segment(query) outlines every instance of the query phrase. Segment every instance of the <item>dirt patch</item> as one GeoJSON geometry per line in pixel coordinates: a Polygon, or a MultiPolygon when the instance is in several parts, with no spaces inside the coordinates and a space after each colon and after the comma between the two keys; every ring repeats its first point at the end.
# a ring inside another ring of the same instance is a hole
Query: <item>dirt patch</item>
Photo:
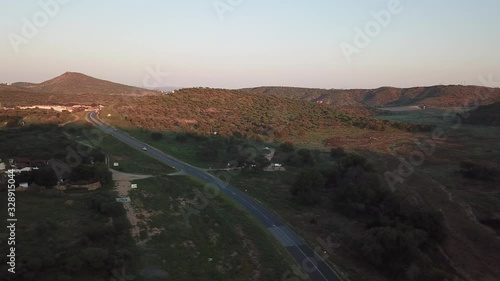
{"type": "MultiPolygon", "coordinates": [[[[131,188],[131,181],[136,180],[143,179],[151,177],[150,175],[145,175],[129,174],[110,169],[112,173],[114,182],[116,183],[116,191],[120,197],[127,197],[129,192],[131,188]]],[[[131,232],[132,237],[139,240],[140,227],[139,229],[137,214],[131,204],[124,203],[124,205],[130,224],[132,225],[131,232]]]]}

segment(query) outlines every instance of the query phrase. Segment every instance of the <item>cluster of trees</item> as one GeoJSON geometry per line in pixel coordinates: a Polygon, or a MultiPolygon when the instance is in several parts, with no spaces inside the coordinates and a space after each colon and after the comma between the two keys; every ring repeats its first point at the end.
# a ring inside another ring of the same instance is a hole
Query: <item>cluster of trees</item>
{"type": "Polygon", "coordinates": [[[305,148],[303,148],[296,150],[294,146],[291,142],[283,142],[279,147],[281,152],[287,155],[285,159],[285,163],[290,166],[297,167],[313,167],[318,160],[319,162],[320,155],[320,151],[316,149],[312,150],[305,148]]]}
{"type": "Polygon", "coordinates": [[[420,206],[409,204],[402,208],[402,198],[396,193],[392,193],[383,185],[377,172],[371,164],[363,157],[359,155],[347,153],[342,148],[333,148],[330,155],[337,161],[334,167],[320,169],[308,168],[298,174],[290,188],[291,195],[295,201],[305,205],[313,205],[321,203],[326,197],[331,208],[350,216],[365,217],[371,222],[366,225],[364,234],[353,242],[354,248],[358,250],[359,255],[390,276],[399,277],[405,276],[412,280],[438,280],[444,273],[434,268],[428,261],[427,254],[446,239],[446,227],[441,213],[433,210],[422,210],[420,206]]]}
{"type": "Polygon", "coordinates": [[[442,213],[434,210],[422,209],[413,205],[405,210],[401,210],[400,203],[393,198],[385,201],[382,208],[372,222],[367,225],[366,230],[360,239],[354,242],[354,246],[358,251],[359,255],[388,275],[396,277],[405,277],[412,281],[421,280],[437,281],[444,280],[448,277],[444,272],[432,265],[429,256],[435,250],[436,246],[445,241],[447,234],[442,213]],[[381,213],[386,209],[388,213],[381,213]]]}
{"type": "Polygon", "coordinates": [[[109,170],[106,164],[102,163],[97,163],[93,165],[80,165],[72,169],[68,179],[73,183],[78,184],[88,184],[100,181],[99,182],[103,185],[108,185],[112,183],[112,174],[109,170]]]}
{"type": "Polygon", "coordinates": [[[292,143],[288,141],[286,142],[285,142],[281,144],[280,143],[280,148],[282,151],[287,153],[292,152],[295,150],[293,143],[292,143]]]}
{"type": "Polygon", "coordinates": [[[418,124],[414,124],[406,122],[386,120],[381,120],[373,118],[363,117],[360,117],[349,120],[352,125],[359,128],[372,130],[377,131],[385,131],[390,128],[397,129],[410,132],[429,132],[436,127],[430,125],[418,124]]]}
{"type": "Polygon", "coordinates": [[[45,166],[47,167],[42,167],[37,170],[34,170],[30,172],[23,172],[14,176],[17,183],[27,183],[29,184],[34,183],[39,186],[44,187],[50,188],[56,185],[58,181],[58,178],[54,170],[49,166],[45,166]]]}
{"type": "Polygon", "coordinates": [[[205,136],[200,134],[190,133],[180,133],[175,136],[175,140],[180,143],[186,143],[190,142],[192,145],[197,147],[196,156],[203,161],[208,161],[216,165],[226,166],[228,162],[231,167],[236,167],[243,168],[244,170],[256,172],[270,165],[270,161],[264,156],[263,151],[259,151],[255,146],[250,143],[253,143],[239,134],[235,134],[229,137],[225,137],[218,135],[205,136]]]}
{"type": "MultiPolygon", "coordinates": [[[[76,152],[82,150],[81,145],[68,139],[64,134],[64,129],[55,125],[31,125],[8,130],[0,131],[0,141],[2,145],[0,148],[0,159],[27,157],[45,160],[55,159],[66,163],[68,157],[72,157],[71,151],[76,152]]],[[[72,169],[71,173],[63,176],[73,182],[86,183],[100,181],[103,185],[111,183],[111,175],[104,164],[105,156],[99,148],[94,149],[85,149],[87,153],[79,155],[81,161],[80,165],[72,169]]],[[[58,179],[53,169],[49,166],[44,166],[39,169],[17,175],[17,182],[35,183],[40,186],[47,187],[51,187],[57,184],[58,179]]],[[[85,128],[68,128],[67,133],[81,135],[85,128]]]]}
{"type": "Polygon", "coordinates": [[[471,115],[467,118],[462,118],[462,121],[467,124],[474,124],[494,126],[500,126],[500,101],[492,104],[488,105],[481,106],[471,115]]]}
{"type": "Polygon", "coordinates": [[[287,157],[285,161],[286,164],[291,166],[298,167],[310,167],[314,166],[318,159],[319,154],[319,150],[312,150],[303,148],[301,149],[300,149],[295,152],[290,152],[287,157]]]}
{"type": "Polygon", "coordinates": [[[299,203],[307,205],[311,205],[320,202],[322,190],[326,182],[326,178],[318,171],[313,169],[309,169],[303,171],[297,175],[295,180],[293,184],[290,189],[291,194],[299,203]]]}
{"type": "MultiPolygon", "coordinates": [[[[326,193],[330,195],[333,208],[352,214],[360,212],[366,212],[377,207],[380,202],[388,191],[382,186],[378,175],[371,164],[370,164],[361,156],[354,154],[348,154],[344,152],[344,156],[338,159],[336,166],[328,168],[318,169],[308,168],[297,175],[294,183],[291,188],[292,194],[297,201],[301,202],[318,203],[321,193],[326,193]],[[316,198],[313,202],[306,198],[299,198],[303,194],[308,194],[310,193],[314,194],[307,197],[316,198]],[[297,189],[306,189],[309,191],[297,193],[297,189]],[[313,181],[313,178],[318,179],[313,181]]],[[[332,150],[334,156],[336,157],[338,152],[332,150]]],[[[310,155],[310,151],[301,154],[305,155],[310,155]]],[[[308,156],[304,159],[315,159],[308,156]]]]}

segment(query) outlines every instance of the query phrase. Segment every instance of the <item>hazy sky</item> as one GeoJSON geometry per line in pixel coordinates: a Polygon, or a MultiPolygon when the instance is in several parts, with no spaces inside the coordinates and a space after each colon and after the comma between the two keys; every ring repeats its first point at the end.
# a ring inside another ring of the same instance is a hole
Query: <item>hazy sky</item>
{"type": "Polygon", "coordinates": [[[95,77],[141,87],[145,83],[166,86],[202,86],[232,88],[273,85],[331,88],[370,88],[382,86],[398,86],[402,87],[441,84],[479,84],[477,76],[492,74],[500,81],[500,0],[442,0],[364,0],[166,0],[150,1],[86,0],[52,0],[30,1],[1,0],[0,16],[0,82],[30,81],[41,82],[68,71],[81,72],[95,77]],[[370,45],[355,42],[356,28],[364,30],[368,25],[370,45]],[[158,68],[169,76],[161,75],[154,80],[148,70],[158,68]],[[387,10],[376,25],[371,12],[387,10]],[[340,46],[351,46],[347,49],[354,52],[349,63],[340,46]],[[50,8],[44,10],[39,3],[51,3],[50,8]],[[28,27],[32,24],[38,30],[34,32],[28,27]]]}

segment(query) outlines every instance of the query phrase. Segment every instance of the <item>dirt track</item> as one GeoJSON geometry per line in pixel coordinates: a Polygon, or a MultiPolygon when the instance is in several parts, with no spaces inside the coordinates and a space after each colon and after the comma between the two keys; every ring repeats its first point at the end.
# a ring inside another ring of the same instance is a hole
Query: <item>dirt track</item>
{"type": "MultiPolygon", "coordinates": [[[[116,190],[120,197],[128,197],[128,194],[131,188],[131,181],[136,180],[143,179],[152,177],[151,175],[147,175],[129,174],[110,169],[113,175],[113,179],[116,184],[116,190]]],[[[124,205],[129,221],[132,226],[131,231],[132,237],[138,238],[139,234],[138,220],[134,209],[130,203],[125,203],[124,205]]]]}

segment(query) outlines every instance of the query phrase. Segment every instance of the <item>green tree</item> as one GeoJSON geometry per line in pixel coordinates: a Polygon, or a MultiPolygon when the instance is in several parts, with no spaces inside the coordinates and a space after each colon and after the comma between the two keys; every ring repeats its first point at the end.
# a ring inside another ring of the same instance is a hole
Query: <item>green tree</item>
{"type": "Polygon", "coordinates": [[[335,148],[331,148],[330,152],[330,156],[333,158],[341,158],[347,155],[347,154],[343,148],[339,147],[335,148]]]}
{"type": "Polygon", "coordinates": [[[105,163],[102,163],[95,166],[94,178],[99,181],[102,185],[108,185],[112,183],[113,182],[111,170],[110,172],[108,168],[105,163]]]}
{"type": "Polygon", "coordinates": [[[287,141],[288,142],[283,143],[280,145],[280,149],[284,152],[293,152],[294,150],[294,146],[291,142],[287,141]]]}
{"type": "Polygon", "coordinates": [[[292,195],[299,203],[309,205],[319,202],[321,189],[324,187],[326,180],[320,172],[316,170],[305,170],[300,173],[296,176],[295,181],[291,187],[290,191],[292,195]]]}
{"type": "Polygon", "coordinates": [[[82,255],[83,260],[92,268],[95,269],[101,269],[105,267],[105,263],[109,258],[109,254],[108,250],[107,250],[95,247],[97,248],[88,248],[83,250],[82,255]]]}
{"type": "Polygon", "coordinates": [[[57,175],[51,167],[44,167],[37,170],[34,170],[33,174],[33,178],[35,183],[40,186],[44,186],[45,187],[50,188],[56,185],[58,181],[57,175]]]}
{"type": "Polygon", "coordinates": [[[309,149],[301,149],[297,151],[297,153],[302,159],[302,164],[305,166],[310,165],[308,166],[313,166],[315,161],[311,152],[309,149]]]}

